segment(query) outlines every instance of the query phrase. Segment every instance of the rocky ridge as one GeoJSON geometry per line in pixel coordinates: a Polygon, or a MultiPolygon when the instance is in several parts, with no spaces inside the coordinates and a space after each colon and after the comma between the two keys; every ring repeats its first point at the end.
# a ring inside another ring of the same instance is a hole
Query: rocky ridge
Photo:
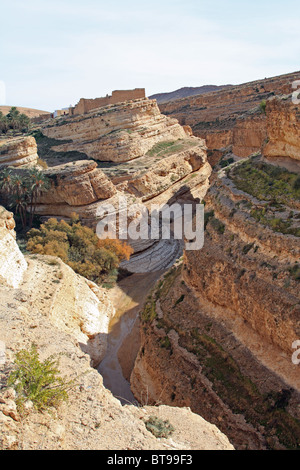
{"type": "Polygon", "coordinates": [[[145,155],[157,142],[182,139],[186,138],[186,132],[176,119],[167,117],[161,114],[155,100],[150,100],[145,98],[112,105],[104,106],[91,111],[86,114],[53,121],[54,122],[43,126],[43,134],[50,138],[65,141],[55,146],[54,150],[66,152],[71,151],[78,151],[84,153],[90,158],[101,161],[124,162],[145,155]]]}
{"type": "Polygon", "coordinates": [[[300,78],[300,71],[289,74],[255,81],[196,96],[159,104],[160,109],[162,113],[175,118],[179,120],[180,124],[191,126],[194,135],[205,139],[208,149],[209,162],[214,166],[222,156],[229,152],[240,157],[246,157],[255,152],[260,151],[266,138],[267,124],[265,115],[260,104],[276,95],[290,95],[293,91],[292,84],[300,78]]]}

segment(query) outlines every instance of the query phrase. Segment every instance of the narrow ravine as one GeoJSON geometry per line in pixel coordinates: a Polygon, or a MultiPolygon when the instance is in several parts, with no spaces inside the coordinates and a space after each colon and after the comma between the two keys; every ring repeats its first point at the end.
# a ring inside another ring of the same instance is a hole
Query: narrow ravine
{"type": "Polygon", "coordinates": [[[120,281],[111,291],[111,297],[117,313],[110,323],[108,338],[107,352],[98,369],[103,378],[104,386],[112,392],[114,396],[120,400],[122,404],[135,404],[137,403],[131,391],[129,380],[134,361],[139,349],[139,338],[138,315],[151,289],[164,271],[156,271],[151,273],[133,274],[120,281]]]}

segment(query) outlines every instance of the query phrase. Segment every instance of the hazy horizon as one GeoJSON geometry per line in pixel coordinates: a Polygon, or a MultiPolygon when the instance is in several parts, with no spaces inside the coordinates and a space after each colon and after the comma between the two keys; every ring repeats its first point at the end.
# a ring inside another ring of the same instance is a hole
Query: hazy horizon
{"type": "Polygon", "coordinates": [[[0,57],[0,82],[5,83],[6,99],[0,105],[13,105],[50,111],[76,104],[81,97],[91,98],[104,96],[117,89],[145,88],[147,96],[159,93],[170,92],[185,87],[197,87],[205,85],[235,85],[298,71],[300,51],[300,3],[294,0],[287,0],[284,5],[284,12],[280,1],[255,0],[251,2],[194,0],[152,0],[151,5],[147,2],[111,0],[109,4],[101,0],[86,0],[83,5],[79,0],[49,1],[41,0],[15,1],[1,6],[3,23],[0,34],[2,47],[0,57]]]}

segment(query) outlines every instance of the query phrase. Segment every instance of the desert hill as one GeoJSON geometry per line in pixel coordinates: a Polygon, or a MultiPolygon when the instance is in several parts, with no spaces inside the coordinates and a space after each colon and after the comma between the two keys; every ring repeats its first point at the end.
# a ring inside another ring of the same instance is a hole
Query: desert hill
{"type": "MultiPolygon", "coordinates": [[[[17,108],[19,111],[19,112],[24,114],[30,118],[34,118],[44,114],[48,114],[50,112],[48,111],[38,110],[36,109],[24,107],[21,107],[17,106],[17,108]]],[[[12,106],[0,106],[0,112],[2,112],[5,116],[9,112],[12,106]]]]}
{"type": "Polygon", "coordinates": [[[172,92],[160,93],[149,96],[149,99],[156,99],[158,103],[163,103],[191,96],[204,94],[207,93],[212,92],[232,86],[230,85],[224,85],[220,86],[214,85],[205,85],[198,87],[183,87],[179,89],[172,92]]]}

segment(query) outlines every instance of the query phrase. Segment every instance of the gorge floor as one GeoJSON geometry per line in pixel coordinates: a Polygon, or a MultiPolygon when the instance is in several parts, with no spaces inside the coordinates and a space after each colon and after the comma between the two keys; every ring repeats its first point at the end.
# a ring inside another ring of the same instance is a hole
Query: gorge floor
{"type": "Polygon", "coordinates": [[[139,313],[151,289],[159,278],[163,273],[163,271],[157,271],[150,273],[135,273],[121,280],[111,291],[111,299],[116,310],[116,314],[110,322],[108,339],[107,352],[98,369],[99,373],[102,375],[104,384],[122,404],[136,404],[137,402],[130,389],[130,376],[140,345],[139,318],[139,313]]]}

